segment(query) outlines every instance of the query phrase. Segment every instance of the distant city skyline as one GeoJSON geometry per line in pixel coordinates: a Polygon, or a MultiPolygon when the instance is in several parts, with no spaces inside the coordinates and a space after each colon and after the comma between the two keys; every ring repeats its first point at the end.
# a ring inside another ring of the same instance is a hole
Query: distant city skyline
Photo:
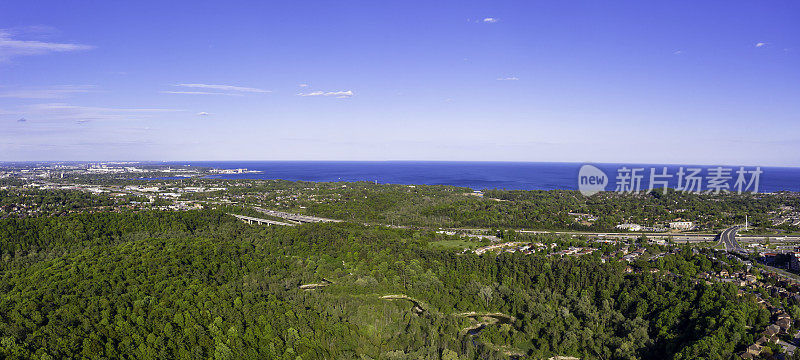
{"type": "Polygon", "coordinates": [[[228,2],[216,4],[181,1],[166,2],[100,3],[10,0],[0,4],[0,150],[0,161],[115,160],[388,160],[495,161],[800,166],[800,22],[800,3],[789,1],[761,2],[582,2],[470,1],[228,2]]]}

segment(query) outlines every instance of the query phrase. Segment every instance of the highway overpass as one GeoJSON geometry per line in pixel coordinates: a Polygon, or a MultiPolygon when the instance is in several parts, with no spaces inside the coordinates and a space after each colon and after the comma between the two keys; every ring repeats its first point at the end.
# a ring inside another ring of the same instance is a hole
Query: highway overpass
{"type": "Polygon", "coordinates": [[[233,216],[249,224],[269,225],[288,226],[294,226],[297,224],[292,223],[288,223],[271,220],[252,217],[248,216],[233,214],[229,213],[229,215],[233,216]]]}

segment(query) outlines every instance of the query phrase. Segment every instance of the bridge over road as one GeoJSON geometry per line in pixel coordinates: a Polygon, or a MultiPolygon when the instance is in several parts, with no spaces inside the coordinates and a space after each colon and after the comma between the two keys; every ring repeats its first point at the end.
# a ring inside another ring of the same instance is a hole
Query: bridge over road
{"type": "Polygon", "coordinates": [[[273,210],[270,210],[257,207],[253,207],[254,210],[258,211],[271,216],[285,219],[289,221],[300,223],[308,223],[331,222],[342,222],[342,220],[333,219],[311,216],[296,214],[273,210]]]}
{"type": "Polygon", "coordinates": [[[229,213],[229,215],[233,216],[249,224],[257,224],[261,225],[263,224],[267,225],[292,226],[297,225],[293,223],[287,223],[271,220],[252,217],[248,216],[233,214],[229,213]]]}

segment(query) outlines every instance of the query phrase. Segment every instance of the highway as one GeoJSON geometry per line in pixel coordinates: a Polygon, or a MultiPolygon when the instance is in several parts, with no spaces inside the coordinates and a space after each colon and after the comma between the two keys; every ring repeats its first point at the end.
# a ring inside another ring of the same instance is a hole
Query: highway
{"type": "MultiPolygon", "coordinates": [[[[652,238],[671,239],[676,243],[700,243],[715,240],[714,234],[661,233],[600,233],[561,231],[516,230],[522,233],[541,234],[554,234],[578,236],[589,236],[606,239],[629,240],[635,239],[643,235],[652,238]]],[[[246,222],[273,225],[296,225],[306,223],[335,222],[342,222],[342,220],[290,213],[256,207],[252,208],[257,211],[286,220],[286,223],[270,220],[246,217],[239,215],[233,215],[246,222]]],[[[748,253],[736,239],[736,233],[744,226],[736,225],[723,230],[716,238],[718,246],[723,246],[725,251],[736,253],[748,253]]],[[[478,231],[490,234],[490,229],[451,228],[439,231],[443,233],[456,234],[481,238],[487,238],[495,242],[500,240],[494,236],[473,234],[472,231],[478,231]]],[[[753,242],[757,243],[764,238],[752,236],[743,238],[745,242],[753,242]]],[[[792,236],[783,236],[780,241],[800,241],[800,237],[792,236]]],[[[396,228],[410,228],[407,226],[397,226],[385,224],[378,224],[384,226],[396,228]]]]}
{"type": "Polygon", "coordinates": [[[743,248],[742,249],[736,239],[736,234],[742,227],[741,225],[737,225],[726,229],[719,235],[719,243],[717,244],[722,244],[727,252],[746,252],[743,248]]]}
{"type": "Polygon", "coordinates": [[[331,222],[342,222],[342,220],[333,219],[304,215],[290,213],[279,211],[265,209],[258,207],[253,207],[254,210],[258,211],[271,216],[282,218],[286,220],[291,221],[297,223],[308,223],[331,222]]]}
{"type": "Polygon", "coordinates": [[[249,224],[255,223],[260,225],[264,224],[268,225],[293,226],[298,225],[294,223],[288,223],[280,222],[272,220],[258,218],[236,214],[228,213],[228,215],[231,215],[249,224]]]}

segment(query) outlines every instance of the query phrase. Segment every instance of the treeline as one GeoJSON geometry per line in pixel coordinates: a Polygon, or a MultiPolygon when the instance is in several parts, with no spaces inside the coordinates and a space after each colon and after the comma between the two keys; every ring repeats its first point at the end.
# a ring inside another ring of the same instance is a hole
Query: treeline
{"type": "Polygon", "coordinates": [[[473,227],[497,227],[533,229],[552,229],[610,231],[623,222],[666,226],[668,222],[678,220],[693,221],[702,228],[712,230],[743,222],[746,213],[752,225],[764,227],[771,225],[771,218],[780,205],[792,201],[779,195],[757,194],[686,194],[669,190],[667,194],[655,191],[650,193],[635,195],[607,192],[585,197],[576,191],[558,190],[543,191],[501,190],[485,190],[483,198],[465,195],[464,189],[448,187],[422,186],[414,188],[393,185],[375,186],[366,185],[354,189],[317,190],[314,200],[298,200],[294,210],[341,219],[424,226],[473,227]],[[587,214],[586,219],[569,213],[587,214]],[[318,202],[319,198],[331,199],[318,202]]]}
{"type": "MultiPolygon", "coordinates": [[[[359,222],[394,224],[434,227],[488,227],[521,229],[611,231],[620,223],[636,223],[647,226],[658,225],[666,226],[668,222],[677,220],[692,221],[702,230],[715,230],[742,222],[747,213],[751,226],[763,231],[771,226],[771,220],[781,205],[799,207],[800,198],[788,193],[764,194],[691,194],[670,190],[664,195],[660,190],[636,195],[604,192],[586,198],[577,191],[561,190],[483,190],[483,197],[465,195],[473,192],[469,188],[435,185],[409,185],[375,184],[367,182],[328,182],[324,183],[277,180],[228,180],[191,178],[180,180],[140,180],[104,179],[99,183],[121,185],[127,184],[150,185],[164,187],[183,186],[226,187],[225,191],[182,194],[181,200],[226,200],[245,205],[256,205],[276,209],[359,222]],[[584,218],[570,213],[588,214],[584,218]]],[[[784,224],[781,229],[796,232],[797,227],[784,224]]]]}
{"type": "Polygon", "coordinates": [[[54,258],[93,246],[110,245],[127,240],[169,236],[176,237],[183,237],[195,234],[202,230],[218,232],[227,224],[237,222],[234,218],[218,212],[192,212],[145,211],[133,213],[81,213],[58,217],[45,217],[0,219],[0,269],[15,264],[28,264],[46,259],[54,258]]]}
{"type": "Polygon", "coordinates": [[[796,196],[784,193],[772,194],[692,194],[679,192],[669,189],[666,194],[658,191],[633,195],[604,192],[588,197],[571,190],[483,190],[483,197],[471,195],[472,189],[451,186],[374,184],[365,182],[333,182],[329,183],[293,182],[278,180],[220,180],[215,185],[229,188],[223,193],[191,194],[193,200],[228,198],[246,205],[254,205],[351,221],[433,227],[483,227],[555,230],[579,230],[612,231],[620,223],[637,223],[647,226],[664,225],[675,220],[692,221],[702,230],[714,230],[742,222],[747,213],[751,225],[762,229],[771,226],[771,220],[781,205],[796,206],[798,201],[796,196]]]}

